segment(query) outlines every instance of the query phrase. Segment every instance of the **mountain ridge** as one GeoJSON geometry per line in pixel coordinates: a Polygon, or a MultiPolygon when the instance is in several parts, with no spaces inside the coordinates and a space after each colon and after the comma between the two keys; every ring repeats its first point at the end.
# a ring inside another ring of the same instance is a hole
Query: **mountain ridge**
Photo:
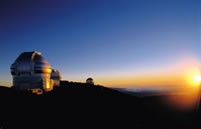
{"type": "Polygon", "coordinates": [[[199,117],[195,117],[194,112],[189,112],[181,114],[168,110],[165,106],[160,104],[159,98],[154,96],[145,98],[140,98],[122,93],[118,91],[102,86],[97,85],[97,86],[85,84],[85,83],[62,82],[60,87],[55,87],[53,91],[40,95],[31,94],[30,92],[25,92],[17,91],[12,88],[0,87],[0,101],[2,106],[0,108],[0,127],[2,126],[3,129],[30,128],[45,129],[56,128],[54,129],[67,128],[73,126],[73,128],[79,127],[81,124],[83,128],[115,128],[119,127],[126,128],[144,129],[153,128],[159,129],[164,128],[171,129],[196,127],[198,125],[196,119],[199,117]]]}

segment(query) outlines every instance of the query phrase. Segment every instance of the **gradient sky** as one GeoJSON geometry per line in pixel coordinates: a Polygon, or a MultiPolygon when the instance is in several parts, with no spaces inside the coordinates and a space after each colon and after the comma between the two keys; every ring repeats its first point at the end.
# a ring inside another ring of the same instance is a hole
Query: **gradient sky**
{"type": "Polygon", "coordinates": [[[87,77],[93,77],[96,83],[108,86],[123,86],[146,85],[173,85],[180,82],[180,74],[182,74],[184,69],[196,68],[200,67],[201,53],[201,0],[79,0],[18,0],[14,1],[6,0],[1,0],[0,5],[0,85],[12,85],[12,78],[10,72],[10,66],[19,55],[21,53],[25,51],[40,51],[53,68],[59,69],[62,74],[64,80],[84,82],[87,77]]]}

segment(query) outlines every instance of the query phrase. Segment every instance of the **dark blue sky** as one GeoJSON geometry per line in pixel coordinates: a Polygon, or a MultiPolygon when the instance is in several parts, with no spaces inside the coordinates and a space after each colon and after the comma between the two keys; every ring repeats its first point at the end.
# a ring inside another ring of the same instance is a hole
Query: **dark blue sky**
{"type": "Polygon", "coordinates": [[[53,68],[59,69],[66,80],[83,81],[88,77],[93,77],[99,82],[106,77],[124,76],[128,74],[138,74],[149,71],[152,72],[159,68],[165,69],[168,64],[173,64],[177,61],[193,57],[200,61],[201,59],[200,25],[201,21],[201,2],[198,0],[79,0],[18,0],[14,1],[6,0],[1,0],[0,5],[0,57],[1,61],[0,66],[0,84],[9,85],[11,84],[10,66],[20,53],[26,51],[40,51],[45,58],[46,58],[53,68]]]}

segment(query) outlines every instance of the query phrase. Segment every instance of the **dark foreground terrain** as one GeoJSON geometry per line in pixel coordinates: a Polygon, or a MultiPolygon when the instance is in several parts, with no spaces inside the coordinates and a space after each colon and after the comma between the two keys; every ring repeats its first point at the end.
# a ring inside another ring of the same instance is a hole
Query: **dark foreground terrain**
{"type": "Polygon", "coordinates": [[[80,128],[92,129],[101,128],[120,128],[125,129],[129,128],[134,129],[148,129],[152,128],[159,129],[181,129],[185,128],[189,129],[200,128],[200,117],[199,112],[190,111],[186,112],[181,112],[168,109],[168,108],[159,102],[159,97],[150,97],[140,98],[132,96],[107,88],[100,86],[93,86],[85,84],[63,82],[60,87],[55,88],[52,92],[49,92],[39,96],[31,94],[27,92],[20,92],[10,88],[0,87],[0,128],[5,129],[55,129],[80,128]]]}

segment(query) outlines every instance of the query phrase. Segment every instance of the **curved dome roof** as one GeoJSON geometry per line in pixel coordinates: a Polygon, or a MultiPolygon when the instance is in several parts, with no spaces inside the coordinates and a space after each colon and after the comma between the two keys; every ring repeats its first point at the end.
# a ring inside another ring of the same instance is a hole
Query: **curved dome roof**
{"type": "Polygon", "coordinates": [[[33,51],[35,52],[25,52],[20,55],[11,66],[11,73],[14,74],[19,74],[30,73],[34,71],[36,73],[51,73],[51,67],[48,63],[46,59],[42,56],[40,52],[33,51]]]}
{"type": "Polygon", "coordinates": [[[87,81],[93,81],[93,79],[92,78],[88,78],[87,81]]]}
{"type": "Polygon", "coordinates": [[[93,78],[88,78],[86,81],[87,84],[95,85],[94,84],[93,78]]]}

